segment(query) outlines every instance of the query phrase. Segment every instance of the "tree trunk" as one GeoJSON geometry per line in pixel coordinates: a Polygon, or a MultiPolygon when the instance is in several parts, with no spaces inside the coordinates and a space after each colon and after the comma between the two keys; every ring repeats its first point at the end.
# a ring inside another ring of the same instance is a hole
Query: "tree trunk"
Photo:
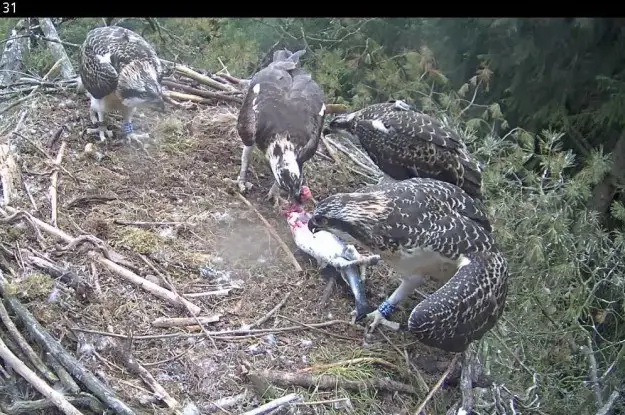
{"type": "Polygon", "coordinates": [[[625,132],[622,132],[611,154],[613,164],[610,172],[606,175],[605,179],[596,185],[593,190],[591,199],[589,203],[590,208],[598,212],[604,217],[608,214],[612,202],[619,186],[625,185],[625,132]]]}
{"type": "Polygon", "coordinates": [[[29,27],[29,19],[25,18],[18,21],[18,22],[9,34],[9,39],[5,44],[4,50],[0,59],[0,85],[4,86],[9,85],[16,79],[19,78],[22,67],[23,60],[30,50],[30,38],[28,37],[29,27]]]}
{"type": "Polygon", "coordinates": [[[76,74],[71,62],[59,37],[55,26],[49,18],[39,18],[40,27],[46,38],[51,40],[47,42],[51,53],[55,61],[61,61],[60,68],[60,74],[63,79],[68,80],[76,78],[76,74]]]}

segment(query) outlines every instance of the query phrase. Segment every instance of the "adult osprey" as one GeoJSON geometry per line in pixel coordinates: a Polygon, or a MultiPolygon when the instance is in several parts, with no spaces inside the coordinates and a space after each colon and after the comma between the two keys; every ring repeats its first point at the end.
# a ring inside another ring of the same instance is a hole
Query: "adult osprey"
{"type": "Polygon", "coordinates": [[[277,207],[280,203],[279,189],[286,191],[292,200],[299,201],[303,175],[303,164],[313,156],[318,148],[325,112],[324,93],[311,76],[299,67],[299,57],[304,54],[305,50],[292,53],[286,49],[274,52],[272,63],[254,75],[239,113],[237,127],[238,133],[244,144],[241,160],[241,166],[238,178],[239,187],[242,192],[246,190],[246,178],[250,155],[255,144],[263,152],[271,167],[275,180],[268,194],[268,199],[273,199],[277,207]]]}
{"type": "Polygon", "coordinates": [[[492,328],[503,312],[507,291],[507,262],[495,243],[491,234],[491,227],[479,200],[474,199],[455,185],[429,178],[414,178],[385,185],[368,186],[352,193],[335,194],[319,202],[309,222],[311,232],[323,229],[336,233],[347,241],[354,239],[380,255],[401,275],[401,285],[369,317],[374,319],[369,330],[374,330],[378,324],[383,323],[397,329],[410,330],[425,344],[450,351],[464,351],[471,342],[479,339],[492,328]],[[445,283],[442,287],[419,303],[411,313],[406,327],[387,320],[398,304],[423,282],[426,275],[445,283]]]}
{"type": "Polygon", "coordinates": [[[457,133],[429,115],[415,111],[400,100],[384,103],[374,104],[352,113],[337,116],[330,123],[328,128],[330,132],[345,132],[357,137],[364,149],[375,164],[387,175],[396,181],[416,177],[433,178],[459,186],[472,197],[481,198],[482,172],[478,163],[470,154],[463,141],[457,133]]]}
{"type": "Polygon", "coordinates": [[[105,123],[105,114],[113,110],[119,110],[123,117],[122,132],[130,142],[147,136],[147,134],[140,135],[133,133],[132,117],[137,106],[152,105],[164,111],[164,104],[160,82],[163,75],[162,64],[155,51],[140,35],[126,28],[115,26],[93,28],[88,34],[81,48],[81,58],[79,70],[82,83],[91,98],[90,117],[93,124],[97,124],[98,128],[88,129],[87,134],[98,133],[101,141],[105,141],[105,135],[112,138],[112,131],[108,130],[105,123]]]}

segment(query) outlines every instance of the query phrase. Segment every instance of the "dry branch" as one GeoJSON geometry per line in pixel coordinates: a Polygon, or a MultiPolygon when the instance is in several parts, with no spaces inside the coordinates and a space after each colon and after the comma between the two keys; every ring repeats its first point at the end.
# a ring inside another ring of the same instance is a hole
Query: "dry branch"
{"type": "Polygon", "coordinates": [[[246,400],[249,393],[247,389],[245,391],[237,395],[221,398],[217,401],[211,402],[204,408],[206,413],[222,412],[228,408],[246,400]]]}
{"type": "Polygon", "coordinates": [[[302,400],[302,397],[297,394],[293,393],[271,401],[259,407],[241,414],[244,415],[260,415],[268,413],[286,404],[294,402],[298,402],[302,400]]]}
{"type": "Polygon", "coordinates": [[[58,211],[57,207],[58,199],[57,195],[58,191],[58,179],[60,167],[64,154],[67,143],[63,141],[60,147],[55,160],[54,165],[55,167],[51,177],[51,184],[49,190],[50,199],[51,203],[51,224],[57,228],[57,219],[58,211]]]}
{"type": "Polygon", "coordinates": [[[0,284],[0,290],[5,298],[10,309],[15,313],[22,324],[29,332],[34,339],[56,359],[71,375],[77,379],[97,397],[109,407],[119,414],[124,415],[136,415],[131,409],[116,396],[116,394],[89,371],[76,359],[65,350],[63,346],[44,329],[30,312],[16,299],[7,295],[2,284],[0,284]]]}
{"type": "Polygon", "coordinates": [[[224,91],[237,91],[234,87],[216,81],[207,76],[201,74],[183,65],[175,65],[175,71],[202,84],[224,91]]]}
{"type": "Polygon", "coordinates": [[[239,97],[206,91],[172,81],[167,80],[163,80],[162,84],[168,87],[173,88],[179,89],[187,93],[197,96],[209,99],[226,101],[241,104],[243,100],[239,97]]]}
{"type": "MultiPolygon", "coordinates": [[[[19,415],[23,414],[27,415],[50,409],[55,406],[49,399],[40,399],[42,400],[26,401],[16,401],[9,405],[2,408],[7,415],[19,415]]],[[[104,409],[99,401],[91,395],[84,393],[82,393],[76,396],[67,396],[67,401],[73,405],[79,407],[87,407],[94,413],[99,414],[104,413],[104,409]]]]}
{"type": "Polygon", "coordinates": [[[0,180],[2,187],[4,206],[9,205],[11,201],[17,197],[17,190],[21,181],[21,176],[19,168],[13,155],[10,150],[9,145],[4,144],[0,144],[0,180]]]}
{"type": "Polygon", "coordinates": [[[46,366],[40,358],[24,338],[11,319],[2,301],[0,299],[0,318],[4,324],[8,332],[16,342],[20,348],[36,369],[50,382],[56,382],[59,380],[46,366]]]}
{"type": "Polygon", "coordinates": [[[85,300],[88,294],[92,289],[88,285],[85,279],[70,270],[63,268],[47,259],[35,255],[25,250],[22,250],[22,257],[26,259],[27,262],[53,277],[61,281],[74,289],[78,297],[85,300]]]}
{"type": "Polygon", "coordinates": [[[218,322],[220,319],[221,315],[217,314],[212,316],[198,316],[197,319],[193,318],[171,318],[161,317],[156,319],[152,322],[152,326],[161,328],[182,327],[190,326],[195,325],[199,322],[201,324],[208,324],[218,322]]]}
{"type": "Polygon", "coordinates": [[[116,355],[126,368],[144,381],[152,390],[156,394],[158,399],[162,400],[170,409],[174,410],[175,414],[179,415],[182,413],[177,408],[179,407],[179,403],[162,387],[150,373],[150,372],[139,364],[132,356],[129,351],[123,350],[123,348],[118,344],[114,349],[116,355]]]}
{"type": "Polygon", "coordinates": [[[46,361],[54,371],[57,375],[61,383],[65,389],[73,394],[78,394],[81,390],[80,388],[67,371],[57,360],[48,353],[46,353],[46,361]]]}
{"type": "MultiPolygon", "coordinates": [[[[405,384],[386,378],[373,378],[358,380],[350,380],[342,378],[338,376],[324,374],[318,376],[308,373],[290,373],[267,370],[263,370],[248,373],[248,377],[252,380],[255,385],[266,385],[273,384],[282,387],[288,387],[297,386],[307,388],[314,388],[326,390],[340,388],[353,391],[374,390],[381,390],[393,393],[398,392],[410,394],[418,394],[417,390],[410,385],[405,384]]],[[[259,393],[264,393],[264,391],[259,391],[259,393]]]]}
{"type": "Polygon", "coordinates": [[[450,363],[448,367],[432,389],[430,391],[423,401],[419,406],[414,415],[421,415],[423,410],[427,404],[431,399],[436,392],[440,389],[443,383],[455,366],[457,362],[459,354],[456,354],[450,363]]]}
{"type": "Polygon", "coordinates": [[[30,48],[30,38],[24,35],[28,32],[29,18],[19,20],[9,35],[9,40],[5,43],[5,47],[0,62],[0,86],[5,86],[11,84],[17,78],[22,67],[23,61],[28,53],[30,48]]]}
{"type": "Polygon", "coordinates": [[[211,296],[224,296],[228,295],[232,288],[225,288],[227,289],[223,289],[210,291],[195,293],[185,293],[184,296],[188,298],[195,298],[211,296]]]}
{"type": "Polygon", "coordinates": [[[41,29],[48,41],[48,47],[53,57],[56,61],[60,61],[60,74],[62,78],[67,80],[76,78],[76,74],[69,58],[54,26],[54,25],[49,18],[39,18],[38,20],[41,29]]]}
{"type": "Polygon", "coordinates": [[[265,315],[249,325],[243,325],[241,329],[245,329],[249,330],[253,327],[261,325],[265,322],[273,315],[282,308],[289,298],[291,293],[287,292],[283,299],[273,308],[265,315]]]}
{"type": "Polygon", "coordinates": [[[335,362],[334,363],[322,364],[311,366],[300,370],[299,372],[303,373],[307,373],[317,371],[325,370],[336,367],[353,365],[363,363],[367,363],[378,364],[390,368],[398,372],[402,372],[397,366],[387,361],[380,358],[368,357],[364,357],[360,358],[357,358],[335,362]]]}
{"type": "Polygon", "coordinates": [[[111,271],[132,283],[139,286],[154,295],[172,304],[187,308],[192,315],[196,315],[201,312],[201,308],[178,295],[148,280],[143,278],[124,267],[117,264],[94,251],[90,251],[88,255],[90,258],[101,264],[111,271]]]}
{"type": "Polygon", "coordinates": [[[281,247],[288,257],[295,268],[296,272],[302,272],[303,270],[299,264],[297,260],[291,251],[286,244],[279,235],[275,229],[264,217],[241,193],[237,193],[237,195],[248,207],[254,211],[254,212],[265,226],[270,233],[281,247]]]}
{"type": "Polygon", "coordinates": [[[9,365],[40,393],[48,399],[62,412],[67,415],[82,415],[82,413],[65,399],[62,394],[56,391],[40,378],[29,368],[11,352],[1,339],[0,341],[0,357],[4,360],[5,364],[9,365]]]}

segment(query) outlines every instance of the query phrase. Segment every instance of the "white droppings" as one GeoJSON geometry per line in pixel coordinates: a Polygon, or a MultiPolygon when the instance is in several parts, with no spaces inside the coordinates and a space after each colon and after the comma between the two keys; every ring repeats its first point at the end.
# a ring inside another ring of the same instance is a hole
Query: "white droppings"
{"type": "Polygon", "coordinates": [[[373,120],[371,123],[372,125],[375,129],[384,133],[388,133],[389,131],[385,126],[383,122],[379,120],[373,120]]]}
{"type": "Polygon", "coordinates": [[[319,112],[319,115],[322,116],[325,114],[326,107],[325,104],[322,104],[322,106],[319,112]]]}
{"type": "Polygon", "coordinates": [[[105,53],[107,54],[101,55],[96,55],[96,59],[100,62],[98,63],[110,64],[111,62],[111,53],[109,52],[105,53]]]}
{"type": "Polygon", "coordinates": [[[472,261],[468,258],[469,257],[463,256],[460,261],[459,264],[459,268],[461,268],[470,264],[471,262],[472,261]]]}
{"type": "Polygon", "coordinates": [[[253,88],[253,92],[257,95],[259,94],[260,90],[260,84],[256,84],[253,88]]]}

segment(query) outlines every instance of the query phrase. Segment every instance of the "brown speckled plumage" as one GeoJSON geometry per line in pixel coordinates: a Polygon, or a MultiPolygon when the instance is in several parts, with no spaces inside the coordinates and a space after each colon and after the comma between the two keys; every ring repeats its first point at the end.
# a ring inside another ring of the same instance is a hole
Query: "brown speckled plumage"
{"type": "Polygon", "coordinates": [[[416,272],[426,276],[438,274],[438,279],[445,282],[443,286],[418,304],[411,313],[407,327],[422,343],[451,351],[463,351],[472,341],[480,339],[496,322],[503,312],[507,291],[507,265],[491,234],[491,226],[480,201],[471,197],[457,186],[430,178],[413,178],[391,184],[367,186],[355,192],[331,195],[317,204],[312,221],[315,227],[346,234],[376,252],[400,273],[416,272]],[[452,265],[452,269],[445,269],[445,265],[452,265]]]}
{"type": "Polygon", "coordinates": [[[376,165],[386,174],[396,180],[402,180],[415,177],[433,178],[454,184],[462,188],[472,197],[481,198],[482,179],[480,166],[470,154],[463,141],[457,133],[434,118],[426,114],[400,107],[393,102],[371,105],[353,113],[337,116],[330,122],[329,129],[336,131],[343,130],[357,137],[365,150],[376,165]]]}
{"type": "Polygon", "coordinates": [[[118,92],[120,99],[144,95],[147,101],[150,94],[161,95],[159,83],[144,82],[142,78],[149,78],[151,69],[155,71],[159,82],[163,74],[163,70],[161,62],[152,46],[136,33],[126,28],[115,26],[107,26],[93,29],[89,32],[81,48],[81,59],[79,70],[82,82],[86,90],[96,99],[101,99],[114,92],[118,92]],[[123,71],[127,78],[120,80],[123,71]],[[154,86],[154,91],[149,90],[154,86]],[[129,67],[127,71],[123,70],[127,67],[129,67]]]}

